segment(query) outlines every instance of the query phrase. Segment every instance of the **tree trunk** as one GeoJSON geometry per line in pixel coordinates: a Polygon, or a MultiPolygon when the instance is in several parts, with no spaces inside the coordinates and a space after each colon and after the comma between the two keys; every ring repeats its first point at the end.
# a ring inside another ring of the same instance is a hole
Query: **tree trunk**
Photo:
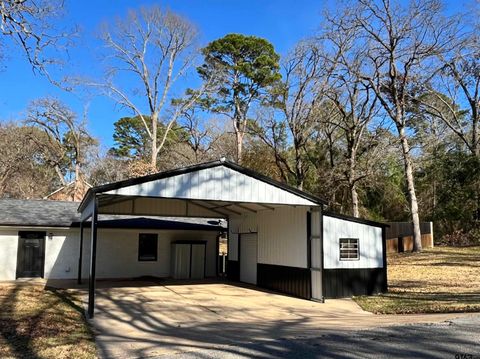
{"type": "Polygon", "coordinates": [[[157,161],[158,155],[157,148],[158,126],[158,115],[157,113],[153,113],[151,117],[152,122],[151,151],[151,163],[152,169],[158,170],[157,169],[157,161]]]}
{"type": "Polygon", "coordinates": [[[350,190],[352,209],[352,216],[359,218],[359,202],[357,190],[356,185],[356,149],[354,145],[350,141],[349,146],[349,153],[350,151],[349,160],[349,168],[348,181],[350,190]]]}
{"type": "MultiPolygon", "coordinates": [[[[478,136],[478,124],[479,120],[477,110],[476,104],[472,106],[472,152],[475,157],[477,166],[480,158],[480,152],[478,136]]],[[[475,187],[475,191],[476,201],[477,205],[476,206],[475,220],[479,221],[480,217],[480,185],[477,183],[475,187]]]]}
{"type": "Polygon", "coordinates": [[[237,156],[236,161],[239,165],[240,164],[242,159],[243,145],[243,135],[244,135],[241,130],[240,131],[239,129],[235,131],[236,137],[236,151],[237,149],[236,158],[237,156]]]}
{"type": "Polygon", "coordinates": [[[55,171],[58,176],[60,181],[61,181],[62,185],[65,186],[67,185],[67,183],[63,174],[58,164],[55,164],[54,167],[55,171]]]}
{"type": "Polygon", "coordinates": [[[352,204],[352,213],[353,217],[359,217],[359,204],[358,195],[356,187],[356,183],[354,183],[350,185],[351,198],[352,204]]]}
{"type": "Polygon", "coordinates": [[[407,183],[408,192],[408,196],[410,204],[410,208],[411,216],[413,227],[413,251],[417,252],[422,250],[420,223],[418,211],[418,204],[415,190],[415,186],[413,172],[413,167],[408,140],[405,134],[405,128],[397,122],[397,127],[399,134],[399,138],[401,143],[405,169],[405,175],[407,183]]]}
{"type": "Polygon", "coordinates": [[[82,186],[81,183],[80,164],[77,158],[77,161],[75,165],[75,173],[74,188],[72,198],[73,201],[77,201],[77,197],[82,197],[78,195],[80,190],[82,186]]]}
{"type": "Polygon", "coordinates": [[[303,162],[298,149],[296,149],[296,159],[295,163],[296,181],[297,188],[300,190],[303,190],[305,178],[303,171],[303,162]]]}

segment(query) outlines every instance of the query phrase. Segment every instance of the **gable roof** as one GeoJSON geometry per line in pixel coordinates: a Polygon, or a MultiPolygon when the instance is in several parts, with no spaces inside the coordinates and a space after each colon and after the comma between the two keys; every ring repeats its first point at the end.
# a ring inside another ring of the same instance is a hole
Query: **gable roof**
{"type": "Polygon", "coordinates": [[[47,195],[43,199],[47,200],[68,201],[81,201],[84,196],[88,190],[88,189],[94,187],[83,179],[83,175],[80,180],[70,182],[47,195]]]}
{"type": "Polygon", "coordinates": [[[325,216],[344,220],[357,223],[362,224],[373,226],[375,227],[386,228],[390,227],[390,225],[385,223],[375,221],[356,217],[340,214],[328,211],[324,211],[323,214],[325,216]]]}
{"type": "MultiPolygon", "coordinates": [[[[80,216],[77,211],[79,202],[63,201],[41,200],[0,199],[0,226],[21,226],[44,227],[75,227],[79,226],[80,216]]],[[[149,217],[113,216],[100,215],[99,218],[99,228],[163,229],[204,230],[209,230],[220,231],[225,229],[225,223],[199,218],[183,218],[149,217]]]]}
{"type": "MultiPolygon", "coordinates": [[[[141,187],[143,195],[148,195],[147,190],[149,183],[156,183],[162,186],[169,179],[177,177],[178,182],[190,180],[182,175],[192,174],[196,172],[200,173],[204,170],[222,167],[232,174],[238,174],[242,175],[244,179],[251,179],[280,190],[287,194],[295,196],[303,201],[295,204],[307,204],[319,205],[326,204],[325,200],[275,180],[229,161],[223,160],[219,160],[162,172],[145,176],[120,181],[94,187],[89,190],[77,210],[82,211],[86,205],[95,194],[107,193],[114,195],[130,195],[127,189],[136,186],[141,187]]],[[[189,189],[187,185],[181,192],[171,196],[165,196],[171,198],[181,198],[188,199],[189,189]]],[[[229,201],[233,199],[213,198],[201,198],[209,200],[225,200],[229,201]]],[[[160,197],[163,197],[157,191],[155,194],[160,197]]],[[[265,193],[259,193],[260,196],[265,193]]],[[[263,201],[265,204],[269,201],[263,201]]],[[[228,186],[233,187],[230,183],[228,186]]],[[[243,202],[239,199],[238,202],[243,202]]],[[[207,183],[209,179],[204,182],[207,183]]]]}

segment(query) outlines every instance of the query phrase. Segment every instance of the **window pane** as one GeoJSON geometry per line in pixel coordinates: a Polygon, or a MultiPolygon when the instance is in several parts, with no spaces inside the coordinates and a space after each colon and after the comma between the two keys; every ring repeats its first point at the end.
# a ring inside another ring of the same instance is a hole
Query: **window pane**
{"type": "Polygon", "coordinates": [[[157,251],[158,235],[150,233],[139,233],[138,260],[141,261],[157,261],[157,251]]]}
{"type": "Polygon", "coordinates": [[[340,243],[340,260],[358,260],[359,258],[359,239],[357,238],[340,238],[339,245],[340,243]]]}

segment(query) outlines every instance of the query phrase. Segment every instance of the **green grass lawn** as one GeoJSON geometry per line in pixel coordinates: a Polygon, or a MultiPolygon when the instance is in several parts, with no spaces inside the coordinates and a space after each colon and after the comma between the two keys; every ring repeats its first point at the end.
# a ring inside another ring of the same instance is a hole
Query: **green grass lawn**
{"type": "Polygon", "coordinates": [[[46,289],[38,285],[0,285],[0,358],[96,358],[96,350],[93,335],[83,316],[82,309],[75,304],[64,292],[46,289]]]}
{"type": "Polygon", "coordinates": [[[420,253],[402,253],[388,254],[388,277],[389,289],[388,293],[374,296],[366,296],[354,297],[355,301],[365,310],[376,313],[391,314],[455,312],[465,312],[480,311],[480,247],[438,247],[427,249],[420,253]]]}

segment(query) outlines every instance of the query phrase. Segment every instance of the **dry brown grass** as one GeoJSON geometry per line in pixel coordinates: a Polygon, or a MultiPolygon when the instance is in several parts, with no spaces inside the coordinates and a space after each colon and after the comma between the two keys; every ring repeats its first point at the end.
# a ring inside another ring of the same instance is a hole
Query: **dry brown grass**
{"type": "Polygon", "coordinates": [[[46,289],[41,286],[29,285],[0,285],[0,358],[96,358],[96,350],[92,333],[84,319],[81,309],[62,292],[46,289]]]}
{"type": "Polygon", "coordinates": [[[376,313],[396,314],[401,313],[427,313],[450,312],[463,312],[480,311],[480,247],[438,247],[427,249],[420,253],[411,253],[389,254],[388,261],[388,271],[389,293],[375,296],[363,296],[354,298],[363,309],[376,313]]]}

